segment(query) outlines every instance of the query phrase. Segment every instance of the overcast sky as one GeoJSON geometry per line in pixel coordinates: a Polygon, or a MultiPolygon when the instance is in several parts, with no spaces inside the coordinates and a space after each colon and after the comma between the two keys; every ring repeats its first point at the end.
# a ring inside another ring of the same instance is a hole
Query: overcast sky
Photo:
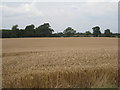
{"type": "MultiPolygon", "coordinates": [[[[44,23],[50,23],[51,27],[52,28],[57,32],[63,31],[65,28],[70,27],[74,28],[77,32],[83,32],[88,31],[86,30],[92,31],[92,27],[98,25],[101,27],[101,31],[102,31],[108,28],[111,29],[112,32],[118,32],[118,3],[116,2],[109,2],[114,0],[106,0],[103,0],[107,2],[92,2],[95,1],[89,2],[88,0],[84,0],[84,2],[44,2],[32,1],[32,0],[28,2],[7,2],[9,0],[5,0],[6,2],[2,2],[4,3],[0,4],[0,8],[2,8],[2,28],[11,28],[12,25],[18,24],[19,26],[19,28],[25,28],[26,25],[34,24],[36,27],[44,23]]],[[[23,0],[26,1],[28,0],[23,0]]],[[[49,0],[44,0],[47,1],[49,0]]],[[[12,0],[14,1],[16,0],[12,0]]]]}

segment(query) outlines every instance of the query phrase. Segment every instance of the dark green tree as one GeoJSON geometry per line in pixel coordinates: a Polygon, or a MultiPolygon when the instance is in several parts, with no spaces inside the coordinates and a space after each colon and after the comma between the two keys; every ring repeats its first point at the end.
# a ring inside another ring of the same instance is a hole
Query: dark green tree
{"type": "Polygon", "coordinates": [[[76,31],[70,27],[66,28],[63,32],[64,36],[70,37],[75,35],[76,31]]]}
{"type": "Polygon", "coordinates": [[[19,37],[19,30],[18,25],[13,25],[12,28],[11,36],[9,37],[15,37],[15,38],[19,37]]]}
{"type": "Polygon", "coordinates": [[[85,34],[86,35],[91,35],[91,32],[90,31],[86,31],[85,34]]]}
{"type": "Polygon", "coordinates": [[[98,26],[96,26],[92,28],[93,30],[93,34],[95,37],[99,37],[101,34],[100,27],[98,26]]]}
{"type": "Polygon", "coordinates": [[[110,29],[106,29],[105,31],[104,29],[104,34],[106,37],[110,37],[112,34],[112,32],[110,32],[110,29]]]}
{"type": "Polygon", "coordinates": [[[54,32],[54,30],[49,27],[52,27],[48,24],[50,23],[43,23],[45,24],[41,25],[37,28],[36,29],[36,34],[37,36],[46,37],[52,36],[52,32],[54,32]]]}
{"type": "Polygon", "coordinates": [[[64,34],[62,32],[58,32],[60,33],[57,33],[59,37],[63,37],[64,34]]]}
{"type": "Polygon", "coordinates": [[[2,38],[12,38],[12,30],[2,30],[2,38]]]}
{"type": "Polygon", "coordinates": [[[61,32],[57,32],[59,33],[54,33],[53,36],[56,37],[63,37],[65,35],[61,32]]]}
{"type": "Polygon", "coordinates": [[[35,28],[34,30],[35,26],[32,24],[25,27],[25,36],[29,36],[27,37],[31,36],[29,37],[35,36],[35,28]]]}
{"type": "Polygon", "coordinates": [[[18,25],[13,25],[12,28],[12,30],[16,31],[19,30],[18,25]]]}
{"type": "Polygon", "coordinates": [[[31,25],[26,26],[25,29],[26,30],[31,31],[29,30],[33,31],[35,27],[32,23],[31,25]]]}

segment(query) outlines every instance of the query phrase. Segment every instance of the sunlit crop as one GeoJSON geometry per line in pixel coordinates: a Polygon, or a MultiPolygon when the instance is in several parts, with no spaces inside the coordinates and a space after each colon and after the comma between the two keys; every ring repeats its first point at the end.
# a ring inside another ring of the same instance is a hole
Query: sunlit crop
{"type": "Polygon", "coordinates": [[[3,87],[8,88],[61,88],[88,88],[109,87],[116,87],[117,85],[117,70],[118,64],[117,66],[118,59],[117,61],[118,53],[117,38],[101,38],[89,37],[83,38],[79,37],[79,38],[32,38],[19,39],[3,39],[3,70],[3,87]]]}

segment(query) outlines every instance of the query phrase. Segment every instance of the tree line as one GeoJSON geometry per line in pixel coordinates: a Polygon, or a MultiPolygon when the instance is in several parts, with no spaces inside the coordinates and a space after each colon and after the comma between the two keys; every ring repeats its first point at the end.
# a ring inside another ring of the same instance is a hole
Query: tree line
{"type": "Polygon", "coordinates": [[[27,37],[118,37],[119,34],[117,33],[113,33],[109,30],[111,29],[108,29],[104,30],[104,33],[101,33],[100,28],[99,26],[96,26],[92,28],[93,32],[92,34],[90,31],[83,32],[85,33],[76,32],[76,30],[75,30],[71,27],[66,28],[63,32],[53,33],[54,31],[51,27],[49,23],[45,23],[37,27],[34,26],[36,25],[30,24],[32,25],[28,25],[24,28],[26,29],[20,29],[19,30],[18,25],[13,25],[11,29],[11,30],[2,29],[1,32],[2,30],[2,38],[12,38],[27,37]]]}

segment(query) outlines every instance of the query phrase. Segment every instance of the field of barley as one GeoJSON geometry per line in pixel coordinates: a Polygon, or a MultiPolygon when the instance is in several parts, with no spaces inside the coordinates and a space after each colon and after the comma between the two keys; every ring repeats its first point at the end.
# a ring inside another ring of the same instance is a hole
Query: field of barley
{"type": "Polygon", "coordinates": [[[2,73],[3,80],[2,81],[2,86],[5,88],[90,88],[117,87],[117,83],[118,57],[118,40],[117,38],[87,37],[71,37],[69,38],[15,38],[7,39],[7,38],[2,40],[2,47],[3,51],[2,58],[2,73]]]}

